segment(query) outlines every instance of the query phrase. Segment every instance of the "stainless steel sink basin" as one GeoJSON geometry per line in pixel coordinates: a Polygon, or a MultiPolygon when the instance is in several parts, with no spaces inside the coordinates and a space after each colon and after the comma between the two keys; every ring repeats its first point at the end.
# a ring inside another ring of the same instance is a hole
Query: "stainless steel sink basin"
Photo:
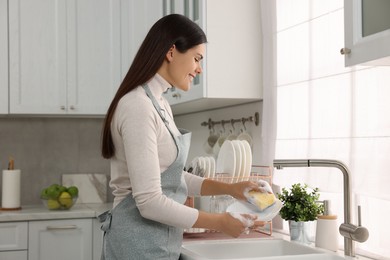
{"type": "Polygon", "coordinates": [[[204,241],[183,243],[181,259],[186,260],[196,260],[223,259],[227,260],[248,259],[270,260],[281,259],[291,260],[296,259],[331,260],[337,260],[345,258],[330,253],[328,254],[321,250],[296,243],[287,241],[280,239],[240,239],[236,240],[204,241]]]}

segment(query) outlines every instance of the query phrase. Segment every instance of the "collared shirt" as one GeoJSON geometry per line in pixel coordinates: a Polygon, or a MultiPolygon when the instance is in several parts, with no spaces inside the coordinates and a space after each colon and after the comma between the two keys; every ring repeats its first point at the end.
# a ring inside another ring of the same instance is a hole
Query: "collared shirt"
{"type": "MultiPolygon", "coordinates": [[[[110,187],[113,191],[114,199],[114,207],[122,200],[131,193],[142,216],[149,219],[169,225],[185,228],[192,227],[198,217],[198,210],[178,203],[164,195],[161,188],[161,175],[175,160],[177,153],[177,149],[172,137],[143,88],[139,86],[122,97],[117,106],[111,125],[112,136],[115,147],[115,156],[111,158],[111,176],[110,187]]],[[[181,135],[175,124],[170,106],[163,94],[171,85],[157,73],[147,84],[163,111],[171,129],[177,135],[181,135]]],[[[199,195],[203,179],[183,171],[188,188],[189,195],[199,195]]]]}

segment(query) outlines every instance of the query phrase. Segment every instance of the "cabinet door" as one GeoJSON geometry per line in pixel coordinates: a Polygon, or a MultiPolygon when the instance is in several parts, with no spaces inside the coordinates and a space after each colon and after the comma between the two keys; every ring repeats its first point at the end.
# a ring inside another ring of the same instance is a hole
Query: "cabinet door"
{"type": "Polygon", "coordinates": [[[102,230],[101,229],[101,225],[100,221],[96,218],[94,219],[93,220],[93,259],[100,259],[102,253],[103,237],[104,234],[102,230]]]}
{"type": "Polygon", "coordinates": [[[8,30],[7,26],[8,22],[8,15],[7,11],[8,9],[7,4],[7,0],[0,0],[0,114],[8,114],[8,30]]]}
{"type": "Polygon", "coordinates": [[[247,0],[242,3],[232,0],[215,0],[211,1],[201,0],[188,1],[191,12],[196,14],[191,18],[200,25],[206,33],[208,40],[205,57],[203,63],[203,72],[190,91],[186,92],[176,90],[168,92],[166,97],[172,106],[173,113],[176,115],[207,110],[258,101],[262,99],[262,48],[261,15],[260,0],[247,0]],[[241,48],[238,55],[231,54],[231,50],[236,49],[244,43],[246,48],[241,48]],[[231,59],[235,60],[233,67],[228,64],[231,59]]]}
{"type": "Polygon", "coordinates": [[[92,260],[92,219],[71,219],[69,220],[33,221],[29,223],[29,260],[70,260],[68,259],[77,260],[92,260]]]}
{"type": "Polygon", "coordinates": [[[139,48],[148,32],[154,23],[163,16],[163,6],[162,2],[153,0],[145,0],[141,1],[137,0],[127,0],[122,2],[122,12],[121,14],[122,18],[121,25],[122,47],[122,69],[121,74],[122,78],[125,76],[139,48]]]}
{"type": "Polygon", "coordinates": [[[390,65],[390,1],[386,0],[378,0],[374,1],[366,0],[344,0],[345,41],[345,45],[341,52],[345,55],[345,66],[351,66],[359,64],[366,65],[390,65]]]}
{"type": "Polygon", "coordinates": [[[65,113],[66,99],[66,86],[67,82],[66,71],[66,58],[67,52],[66,43],[66,1],[56,0],[20,0],[18,1],[9,1],[9,63],[10,83],[10,113],[17,114],[23,113],[38,114],[61,114],[65,113]]]}
{"type": "MultiPolygon", "coordinates": [[[[202,62],[203,73],[196,76],[191,85],[191,89],[188,91],[184,91],[175,88],[171,88],[165,95],[166,98],[171,105],[179,104],[203,98],[206,92],[204,88],[205,86],[204,81],[206,74],[206,63],[204,59],[202,62]]],[[[204,29],[204,23],[202,19],[205,19],[205,13],[201,14],[202,10],[204,13],[203,5],[201,0],[166,0],[166,4],[164,6],[166,13],[175,13],[182,14],[197,23],[200,27],[204,29]]],[[[206,60],[207,58],[207,51],[206,53],[206,60]]]]}
{"type": "Polygon", "coordinates": [[[121,9],[121,0],[71,0],[67,1],[67,26],[68,30],[67,41],[68,51],[67,70],[68,74],[67,81],[67,107],[68,113],[75,114],[97,114],[104,115],[107,111],[109,105],[121,81],[121,37],[120,33],[121,9]]]}
{"type": "Polygon", "coordinates": [[[185,15],[185,2],[188,2],[188,0],[163,0],[163,14],[164,16],[170,14],[180,14],[185,15]]]}
{"type": "Polygon", "coordinates": [[[0,251],[10,251],[23,250],[27,250],[27,242],[28,226],[27,222],[2,222],[4,223],[0,223],[0,251]]]}

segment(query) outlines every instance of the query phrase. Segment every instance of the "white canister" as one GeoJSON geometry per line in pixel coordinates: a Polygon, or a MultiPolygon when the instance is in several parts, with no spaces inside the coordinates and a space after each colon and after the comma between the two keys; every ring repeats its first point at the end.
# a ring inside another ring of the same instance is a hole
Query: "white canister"
{"type": "Polygon", "coordinates": [[[17,169],[13,169],[15,170],[3,170],[2,175],[2,203],[1,205],[3,209],[8,209],[12,210],[15,209],[20,209],[21,207],[21,170],[17,169]]]}
{"type": "Polygon", "coordinates": [[[316,229],[316,233],[315,246],[318,247],[332,251],[337,251],[338,249],[338,239],[339,235],[338,230],[337,216],[335,215],[325,215],[321,216],[318,216],[316,229]]]}

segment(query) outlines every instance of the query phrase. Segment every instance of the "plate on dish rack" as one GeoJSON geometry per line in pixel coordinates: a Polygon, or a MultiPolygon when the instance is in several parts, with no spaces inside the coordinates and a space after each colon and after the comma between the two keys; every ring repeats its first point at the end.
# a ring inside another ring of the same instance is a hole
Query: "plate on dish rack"
{"type": "Polygon", "coordinates": [[[236,173],[235,174],[236,168],[236,155],[234,147],[232,141],[228,140],[225,140],[219,152],[218,158],[216,164],[217,167],[216,170],[217,173],[222,173],[226,174],[227,177],[234,177],[236,173]]]}

